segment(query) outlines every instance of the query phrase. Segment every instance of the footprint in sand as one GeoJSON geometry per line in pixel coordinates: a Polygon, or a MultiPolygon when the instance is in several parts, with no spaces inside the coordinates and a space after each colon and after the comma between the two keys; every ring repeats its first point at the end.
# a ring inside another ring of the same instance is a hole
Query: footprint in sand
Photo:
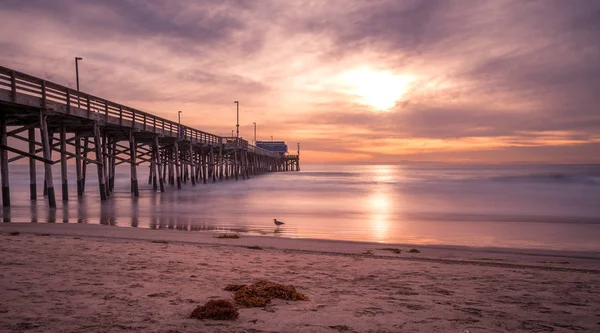
{"type": "Polygon", "coordinates": [[[420,294],[412,289],[413,288],[407,287],[399,287],[394,291],[394,295],[398,295],[409,296],[414,295],[418,295],[420,294]]]}
{"type": "Polygon", "coordinates": [[[531,320],[527,320],[521,322],[518,328],[530,332],[551,332],[555,331],[554,327],[549,325],[548,323],[541,321],[531,320]]]}
{"type": "Polygon", "coordinates": [[[376,307],[370,307],[357,311],[355,311],[354,314],[355,317],[360,317],[364,316],[373,317],[379,315],[383,315],[392,313],[392,312],[384,310],[384,309],[376,307]]]}

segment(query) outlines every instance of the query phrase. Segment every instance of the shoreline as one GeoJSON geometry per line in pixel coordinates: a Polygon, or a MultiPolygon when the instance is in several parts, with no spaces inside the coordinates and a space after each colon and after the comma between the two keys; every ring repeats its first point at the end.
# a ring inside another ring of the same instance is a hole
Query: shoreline
{"type": "Polygon", "coordinates": [[[71,236],[104,239],[116,239],[136,241],[163,241],[190,245],[217,246],[244,248],[251,246],[258,246],[264,249],[310,254],[346,255],[398,260],[435,261],[443,261],[447,263],[469,263],[500,267],[519,267],[555,269],[568,271],[579,270],[600,273],[600,251],[571,251],[467,246],[455,245],[388,243],[362,242],[356,241],[306,238],[289,238],[264,235],[248,235],[236,232],[194,231],[183,231],[175,229],[158,229],[109,226],[94,224],[26,223],[2,223],[0,227],[0,234],[15,231],[25,234],[47,234],[55,236],[71,236]],[[240,239],[219,239],[214,236],[224,234],[240,234],[240,239]],[[387,249],[395,248],[401,250],[400,254],[394,254],[387,249]],[[415,248],[421,252],[413,254],[406,251],[415,248]]]}

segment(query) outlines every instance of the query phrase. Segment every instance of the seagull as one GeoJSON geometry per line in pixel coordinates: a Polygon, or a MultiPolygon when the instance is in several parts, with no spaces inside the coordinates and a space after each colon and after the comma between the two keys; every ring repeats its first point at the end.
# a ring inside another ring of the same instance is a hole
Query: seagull
{"type": "Polygon", "coordinates": [[[284,223],[285,222],[279,221],[276,219],[274,219],[274,224],[277,226],[283,225],[284,223]]]}

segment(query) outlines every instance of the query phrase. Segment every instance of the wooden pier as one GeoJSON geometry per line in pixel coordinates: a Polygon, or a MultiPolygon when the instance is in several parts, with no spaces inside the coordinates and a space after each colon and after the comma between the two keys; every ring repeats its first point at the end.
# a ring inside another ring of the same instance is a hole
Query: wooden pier
{"type": "Polygon", "coordinates": [[[142,164],[150,165],[149,183],[155,191],[164,192],[166,183],[180,189],[185,184],[197,184],[230,179],[246,179],[268,172],[299,170],[299,155],[282,155],[250,145],[246,140],[234,137],[222,137],[179,124],[175,122],[20,72],[0,66],[0,165],[3,207],[10,207],[9,163],[28,158],[30,178],[30,200],[37,200],[36,161],[44,164],[43,194],[47,199],[50,207],[56,207],[55,187],[52,172],[52,165],[61,164],[61,200],[66,201],[76,194],[69,194],[68,160],[75,159],[77,197],[85,196],[88,166],[94,166],[97,174],[101,200],[108,200],[114,190],[116,166],[122,164],[130,164],[131,188],[132,196],[139,196],[139,181],[136,168],[142,164]],[[8,138],[13,138],[24,143],[9,146],[8,138]],[[9,158],[8,152],[15,153],[14,157],[9,158]]]}

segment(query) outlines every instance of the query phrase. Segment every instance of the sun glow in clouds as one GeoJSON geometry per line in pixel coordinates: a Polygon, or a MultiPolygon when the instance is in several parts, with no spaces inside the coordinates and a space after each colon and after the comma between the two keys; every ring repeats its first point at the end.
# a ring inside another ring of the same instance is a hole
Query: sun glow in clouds
{"type": "Polygon", "coordinates": [[[341,75],[341,79],[345,84],[349,86],[348,93],[361,97],[361,103],[369,105],[378,110],[384,111],[393,107],[400,98],[407,93],[410,83],[415,80],[413,77],[395,74],[385,71],[376,71],[364,68],[347,72],[341,75]]]}

